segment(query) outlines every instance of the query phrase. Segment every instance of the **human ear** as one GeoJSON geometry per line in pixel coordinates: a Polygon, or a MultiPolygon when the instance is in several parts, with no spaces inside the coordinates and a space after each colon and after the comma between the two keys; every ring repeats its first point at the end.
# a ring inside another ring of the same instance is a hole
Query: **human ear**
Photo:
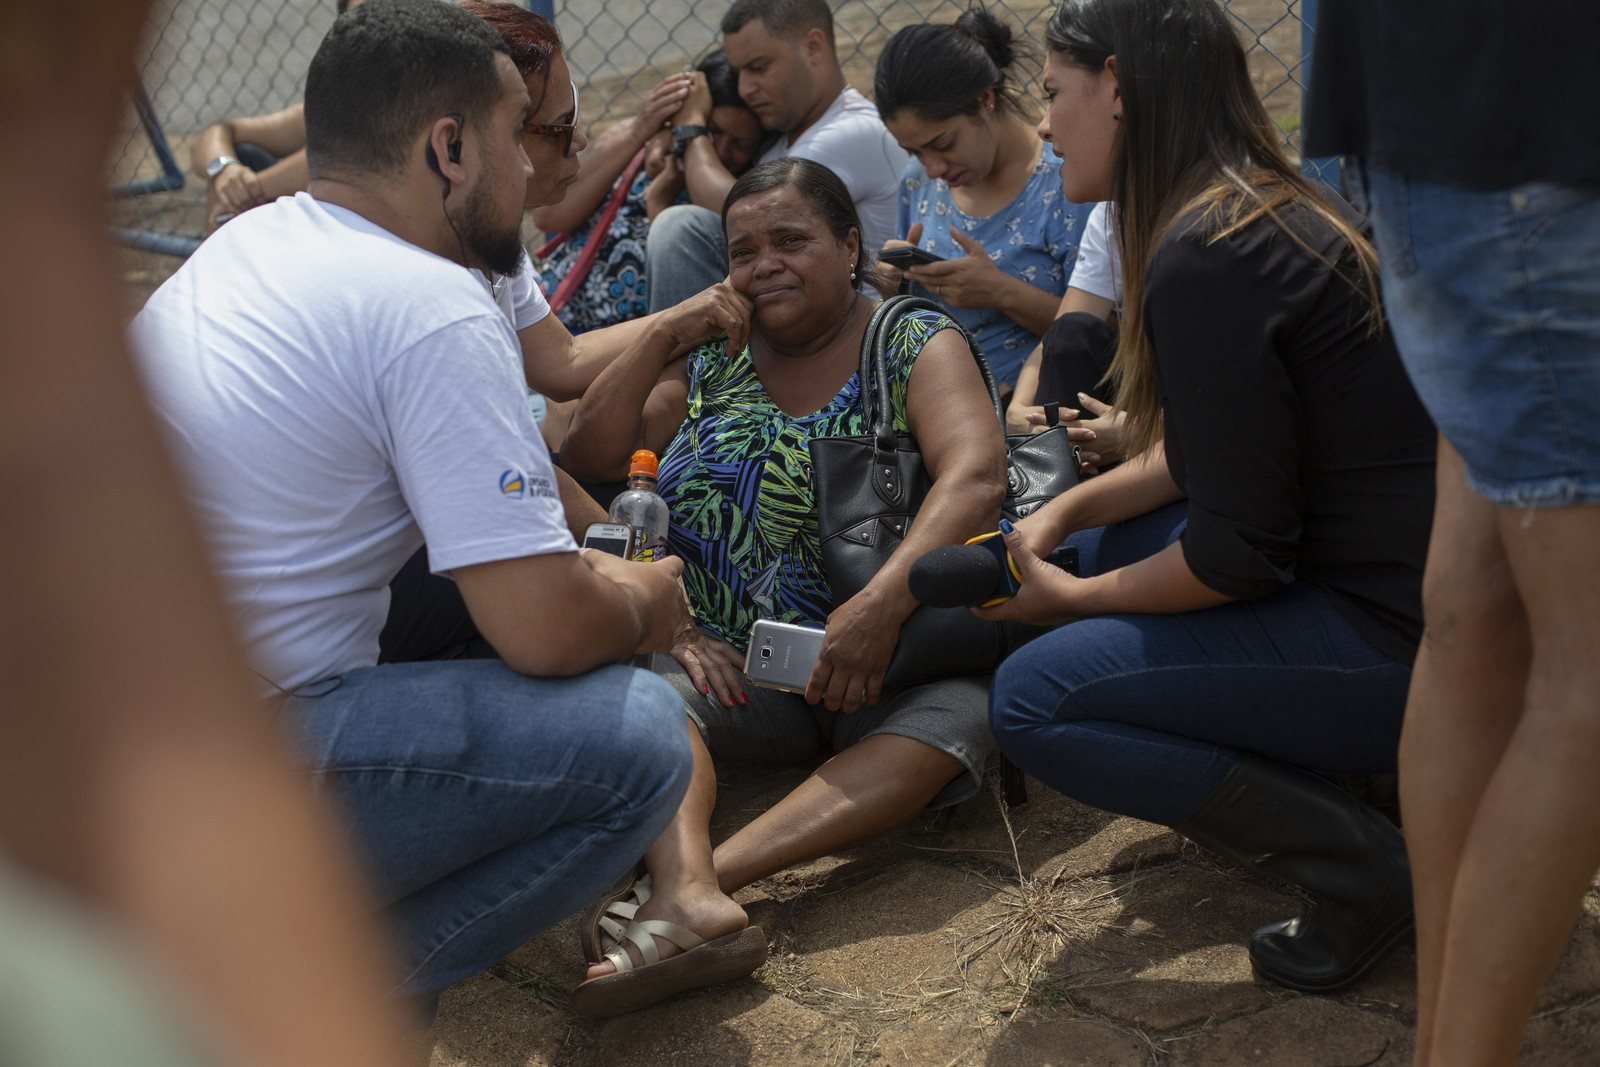
{"type": "Polygon", "coordinates": [[[452,113],[437,120],[429,130],[424,150],[424,164],[441,179],[444,197],[448,197],[452,188],[452,182],[464,177],[465,173],[459,162],[461,157],[463,120],[459,114],[452,113]]]}
{"type": "Polygon", "coordinates": [[[801,48],[809,62],[816,63],[822,59],[827,51],[827,44],[822,30],[814,27],[807,31],[801,40],[801,48]]]}

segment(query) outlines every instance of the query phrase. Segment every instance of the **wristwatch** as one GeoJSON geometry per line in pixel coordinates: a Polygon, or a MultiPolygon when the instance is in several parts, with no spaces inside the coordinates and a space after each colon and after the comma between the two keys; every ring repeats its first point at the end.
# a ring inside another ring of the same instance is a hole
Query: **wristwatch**
{"type": "Polygon", "coordinates": [[[240,162],[235,156],[223,154],[208,162],[204,170],[205,175],[208,181],[214,180],[226,167],[240,162]]]}
{"type": "Polygon", "coordinates": [[[698,137],[711,135],[708,127],[701,125],[681,125],[673,128],[669,155],[680,158],[685,154],[689,142],[698,137]]]}

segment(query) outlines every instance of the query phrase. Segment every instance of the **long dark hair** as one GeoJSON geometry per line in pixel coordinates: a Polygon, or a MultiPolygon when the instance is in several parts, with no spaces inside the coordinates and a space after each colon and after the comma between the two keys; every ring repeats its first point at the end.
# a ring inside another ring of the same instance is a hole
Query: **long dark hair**
{"type": "Polygon", "coordinates": [[[1016,40],[1013,30],[979,5],[964,12],[953,25],[918,24],[901,29],[890,38],[879,57],[874,78],[874,98],[881,118],[886,121],[907,110],[933,122],[961,115],[973,115],[979,111],[978,97],[987,89],[994,89],[997,109],[1026,118],[1030,113],[1011,72],[1021,58],[1032,56],[1032,50],[1016,40]]]}
{"type": "Polygon", "coordinates": [[[857,210],[845,185],[832,169],[813,160],[797,157],[783,157],[753,167],[738,178],[730,189],[722,210],[724,232],[730,209],[739,201],[755,194],[786,187],[793,187],[825,223],[833,236],[844,242],[853,228],[858,236],[857,261],[851,265],[858,283],[877,284],[879,279],[873,266],[877,250],[867,248],[861,238],[862,228],[857,210]]]}
{"type": "Polygon", "coordinates": [[[1251,83],[1244,51],[1226,14],[1214,0],[1065,0],[1051,17],[1045,35],[1049,48],[1075,67],[1098,72],[1113,55],[1121,105],[1109,198],[1115,200],[1124,284],[1124,307],[1118,347],[1110,372],[1118,407],[1128,412],[1130,451],[1152,445],[1161,432],[1160,394],[1153,355],[1143,326],[1143,292],[1150,255],[1176,220],[1196,214],[1195,230],[1217,241],[1266,216],[1308,253],[1324,259],[1280,214],[1293,203],[1306,206],[1345,240],[1355,259],[1329,265],[1366,296],[1375,330],[1380,322],[1376,254],[1371,245],[1287,159],[1279,135],[1251,83]]]}
{"type": "Polygon", "coordinates": [[[737,107],[750,111],[749,106],[738,93],[738,74],[731,66],[723,49],[717,48],[706,54],[696,65],[696,69],[705,74],[714,107],[737,107]]]}

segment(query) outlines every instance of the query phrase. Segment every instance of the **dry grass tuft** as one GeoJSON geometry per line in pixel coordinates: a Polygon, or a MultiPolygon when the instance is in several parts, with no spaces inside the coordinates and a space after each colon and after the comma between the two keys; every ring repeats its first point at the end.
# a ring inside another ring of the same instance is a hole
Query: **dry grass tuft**
{"type": "Polygon", "coordinates": [[[565,1010],[570,1009],[570,1001],[561,982],[552,976],[509,961],[502,961],[489,968],[489,972],[519,990],[553,1007],[565,1010]]]}
{"type": "MultiPolygon", "coordinates": [[[[1147,877],[1136,872],[1118,882],[1109,877],[1069,877],[1064,864],[1048,875],[1030,875],[1024,870],[1017,847],[1017,837],[1004,801],[996,785],[995,796],[1010,843],[1017,884],[998,886],[995,903],[1003,913],[986,927],[957,941],[957,964],[964,975],[978,958],[995,951],[999,970],[1017,991],[1013,1012],[1019,1013],[1027,1006],[1028,997],[1047,964],[1089,944],[1109,930],[1132,937],[1115,923],[1123,912],[1126,891],[1147,877]]],[[[1091,969],[1052,983],[1052,992],[1062,995],[1075,989],[1124,981],[1127,973],[1091,969]]]]}

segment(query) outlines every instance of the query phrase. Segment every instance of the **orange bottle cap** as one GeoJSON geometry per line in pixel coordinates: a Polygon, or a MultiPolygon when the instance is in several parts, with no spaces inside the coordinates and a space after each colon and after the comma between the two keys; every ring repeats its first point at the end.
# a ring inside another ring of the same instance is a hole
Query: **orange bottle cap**
{"type": "Polygon", "coordinates": [[[652,451],[647,449],[639,449],[632,454],[630,462],[629,475],[646,474],[653,478],[658,474],[658,462],[656,454],[652,451]]]}

